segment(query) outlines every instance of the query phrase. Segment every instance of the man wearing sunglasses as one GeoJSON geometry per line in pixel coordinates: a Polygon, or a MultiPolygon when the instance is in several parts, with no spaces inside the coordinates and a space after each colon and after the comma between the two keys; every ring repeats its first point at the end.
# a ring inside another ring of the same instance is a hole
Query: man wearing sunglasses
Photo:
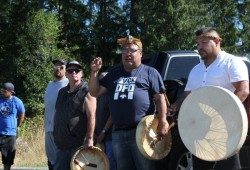
{"type": "Polygon", "coordinates": [[[117,161],[117,170],[152,170],[156,169],[155,163],[142,155],[139,150],[136,143],[136,128],[138,124],[144,116],[158,112],[158,124],[157,133],[160,139],[168,132],[166,118],[167,108],[164,94],[161,93],[163,87],[164,87],[162,79],[159,73],[153,68],[145,65],[141,63],[142,53],[142,44],[140,40],[131,36],[124,38],[118,39],[118,43],[122,45],[122,65],[111,69],[107,75],[99,81],[98,78],[98,73],[102,66],[102,60],[99,56],[93,60],[91,64],[90,92],[94,97],[107,93],[110,99],[109,107],[113,123],[112,142],[115,160],[117,161]]]}
{"type": "Polygon", "coordinates": [[[22,122],[24,119],[25,113],[25,109],[23,103],[18,97],[14,96],[15,92],[14,91],[14,86],[12,83],[8,82],[3,84],[1,89],[0,104],[0,148],[2,156],[2,162],[4,166],[4,170],[10,170],[11,166],[13,164],[15,156],[16,150],[17,128],[22,122]]]}
{"type": "Polygon", "coordinates": [[[48,160],[48,166],[49,170],[53,170],[53,166],[55,162],[57,150],[58,150],[54,142],[53,131],[54,125],[55,105],[58,93],[60,89],[68,84],[68,80],[65,75],[66,69],[66,60],[62,59],[57,59],[52,61],[53,65],[52,71],[54,79],[54,80],[50,82],[47,86],[44,97],[45,111],[45,143],[46,153],[48,160]]]}
{"type": "Polygon", "coordinates": [[[93,136],[95,124],[96,98],[92,97],[89,93],[88,83],[83,78],[83,69],[80,63],[76,61],[69,61],[66,66],[66,76],[69,80],[69,84],[65,87],[64,87],[59,91],[58,96],[56,103],[55,109],[56,109],[54,125],[54,136],[55,142],[60,151],[57,153],[56,160],[54,168],[56,170],[69,170],[72,156],[78,150],[80,146],[89,147],[93,146],[93,136]]]}

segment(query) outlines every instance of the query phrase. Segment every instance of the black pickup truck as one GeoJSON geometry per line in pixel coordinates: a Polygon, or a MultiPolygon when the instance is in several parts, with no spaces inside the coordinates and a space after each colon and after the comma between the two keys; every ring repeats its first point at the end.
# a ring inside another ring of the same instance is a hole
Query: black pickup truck
{"type": "MultiPolygon", "coordinates": [[[[199,54],[195,51],[187,50],[180,50],[176,51],[163,51],[161,52],[143,56],[142,61],[145,64],[153,67],[157,69],[161,75],[164,81],[166,89],[166,93],[170,103],[171,104],[177,100],[183,93],[187,80],[189,73],[194,66],[200,62],[200,58],[199,54]]],[[[172,141],[172,147],[170,153],[164,159],[159,161],[159,170],[192,170],[192,157],[190,152],[186,148],[182,142],[178,130],[178,122],[177,120],[177,126],[171,127],[172,141]]],[[[241,158],[241,163],[244,170],[250,169],[250,143],[248,137],[245,143],[241,150],[240,156],[241,158]]],[[[246,108],[248,114],[249,114],[250,100],[248,97],[244,104],[246,108]]],[[[244,61],[249,69],[250,72],[250,65],[249,61],[245,59],[244,61]]],[[[175,119],[178,120],[178,116],[178,114],[175,119]]]]}

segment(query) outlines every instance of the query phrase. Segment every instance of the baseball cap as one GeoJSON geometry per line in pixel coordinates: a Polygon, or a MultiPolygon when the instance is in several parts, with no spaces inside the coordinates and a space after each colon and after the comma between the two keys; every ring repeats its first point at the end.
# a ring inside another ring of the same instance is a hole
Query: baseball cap
{"type": "Polygon", "coordinates": [[[56,59],[51,62],[54,64],[58,62],[59,62],[64,65],[68,64],[67,63],[67,61],[63,59],[56,59]]]}
{"type": "Polygon", "coordinates": [[[67,63],[66,68],[66,69],[70,66],[74,65],[80,68],[81,69],[82,69],[82,65],[77,61],[71,61],[67,63]]]}
{"type": "Polygon", "coordinates": [[[142,49],[142,44],[141,40],[133,37],[134,36],[128,35],[127,37],[123,38],[117,39],[117,42],[123,46],[125,46],[127,44],[135,44],[140,48],[142,49]]]}
{"type": "Polygon", "coordinates": [[[8,91],[14,93],[12,94],[16,93],[14,91],[14,86],[11,82],[7,82],[3,84],[2,88],[8,91]]]}

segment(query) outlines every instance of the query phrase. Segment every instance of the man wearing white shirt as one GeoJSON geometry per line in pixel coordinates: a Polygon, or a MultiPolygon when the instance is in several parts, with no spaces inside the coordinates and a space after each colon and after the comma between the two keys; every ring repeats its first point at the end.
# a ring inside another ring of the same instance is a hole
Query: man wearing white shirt
{"type": "MultiPolygon", "coordinates": [[[[188,80],[184,92],[183,98],[178,99],[175,103],[171,105],[169,110],[173,112],[178,111],[184,99],[193,91],[201,87],[208,86],[217,86],[222,87],[229,90],[235,94],[242,102],[246,99],[249,93],[249,83],[248,72],[247,68],[245,64],[241,59],[221,50],[221,46],[222,39],[214,28],[203,28],[195,32],[196,37],[196,41],[198,46],[198,51],[201,57],[201,62],[194,67],[191,71],[189,75],[188,80]]],[[[205,161],[193,156],[193,170],[225,170],[223,169],[232,170],[237,170],[241,168],[239,153],[237,153],[229,158],[225,160],[214,162],[205,161]]]]}
{"type": "Polygon", "coordinates": [[[45,109],[45,143],[46,153],[48,160],[48,164],[49,170],[53,170],[53,166],[55,162],[56,156],[57,148],[54,142],[53,132],[54,124],[55,105],[57,98],[58,92],[61,88],[66,86],[68,84],[68,80],[65,75],[66,69],[66,64],[67,64],[66,60],[62,59],[57,59],[52,61],[53,65],[53,70],[54,80],[50,82],[47,86],[45,93],[44,99],[45,109]]]}

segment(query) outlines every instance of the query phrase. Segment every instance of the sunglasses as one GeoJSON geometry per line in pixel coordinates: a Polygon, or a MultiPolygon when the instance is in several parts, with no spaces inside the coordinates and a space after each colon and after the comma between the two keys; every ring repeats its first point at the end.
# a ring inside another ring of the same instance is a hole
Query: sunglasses
{"type": "Polygon", "coordinates": [[[138,51],[139,50],[141,49],[134,49],[130,48],[132,49],[123,49],[121,50],[122,54],[126,54],[131,53],[132,54],[138,51]]]}
{"type": "Polygon", "coordinates": [[[62,70],[64,69],[64,66],[54,66],[53,69],[55,70],[59,70],[57,69],[62,70]]]}
{"type": "Polygon", "coordinates": [[[67,73],[72,74],[74,71],[77,75],[81,70],[82,69],[67,69],[67,71],[66,69],[67,73]]]}

